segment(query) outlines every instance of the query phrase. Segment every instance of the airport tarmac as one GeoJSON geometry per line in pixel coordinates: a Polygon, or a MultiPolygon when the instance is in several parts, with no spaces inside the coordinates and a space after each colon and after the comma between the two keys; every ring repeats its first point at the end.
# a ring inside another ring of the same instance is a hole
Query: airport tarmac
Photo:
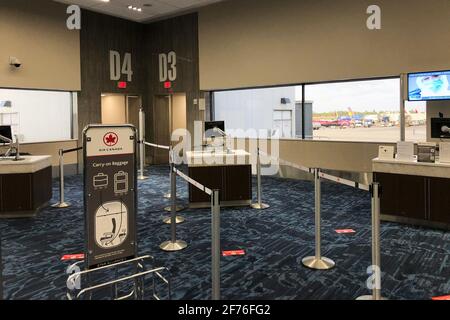
{"type": "MultiPolygon", "coordinates": [[[[327,128],[323,127],[317,130],[314,130],[314,139],[329,140],[363,141],[386,142],[397,142],[400,138],[400,128],[396,126],[388,127],[381,127],[375,126],[368,128],[327,128]]],[[[426,125],[421,125],[419,126],[414,126],[406,127],[406,140],[421,142],[426,142],[426,125]]]]}

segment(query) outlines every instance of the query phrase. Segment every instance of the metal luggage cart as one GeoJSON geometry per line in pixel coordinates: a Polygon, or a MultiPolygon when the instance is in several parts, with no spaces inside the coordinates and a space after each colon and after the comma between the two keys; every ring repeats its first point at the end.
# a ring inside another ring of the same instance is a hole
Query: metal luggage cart
{"type": "MultiPolygon", "coordinates": [[[[99,298],[93,295],[101,291],[103,295],[100,299],[117,300],[141,300],[148,299],[163,300],[158,289],[158,280],[167,290],[165,297],[171,301],[171,282],[169,269],[165,267],[149,268],[147,267],[154,260],[152,256],[147,255],[133,259],[90,270],[80,271],[76,271],[69,276],[67,280],[67,300],[91,300],[99,298]],[[122,294],[120,286],[129,286],[132,290],[128,293],[122,294]],[[108,275],[114,279],[101,280],[101,279],[108,275]],[[108,295],[103,294],[107,291],[108,295]],[[150,281],[150,285],[146,284],[150,281]],[[131,269],[131,271],[125,269],[131,269]]],[[[68,270],[80,270],[84,264],[84,261],[80,261],[71,265],[68,270]]]]}

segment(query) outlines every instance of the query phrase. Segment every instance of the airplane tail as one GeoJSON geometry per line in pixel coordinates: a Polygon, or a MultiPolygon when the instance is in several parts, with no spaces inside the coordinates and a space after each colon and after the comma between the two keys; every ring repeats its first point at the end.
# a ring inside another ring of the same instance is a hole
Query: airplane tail
{"type": "Polygon", "coordinates": [[[351,108],[349,106],[348,111],[348,115],[352,118],[354,113],[353,112],[351,108]]]}

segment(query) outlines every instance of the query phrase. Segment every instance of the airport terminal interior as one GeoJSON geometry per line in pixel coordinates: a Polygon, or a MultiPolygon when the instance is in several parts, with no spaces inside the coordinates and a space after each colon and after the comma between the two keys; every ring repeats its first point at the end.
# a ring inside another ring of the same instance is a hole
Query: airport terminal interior
{"type": "Polygon", "coordinates": [[[373,1],[363,0],[0,0],[0,227],[0,300],[427,300],[450,300],[450,48],[448,41],[450,26],[450,2],[446,0],[373,1]]]}

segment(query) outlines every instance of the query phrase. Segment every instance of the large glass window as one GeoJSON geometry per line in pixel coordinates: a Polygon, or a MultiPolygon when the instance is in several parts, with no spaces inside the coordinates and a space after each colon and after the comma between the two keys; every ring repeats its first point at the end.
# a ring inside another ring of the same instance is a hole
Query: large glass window
{"type": "MultiPolygon", "coordinates": [[[[266,129],[270,131],[272,136],[276,135],[282,138],[301,138],[323,140],[359,141],[378,142],[396,142],[400,140],[400,91],[400,78],[394,78],[382,79],[346,81],[328,83],[308,84],[298,86],[224,91],[214,92],[214,120],[224,120],[228,132],[232,135],[238,137],[253,137],[255,132],[261,129],[266,129]],[[305,95],[303,100],[303,91],[305,95]]],[[[405,111],[405,127],[406,139],[418,142],[426,141],[426,104],[421,102],[406,102],[405,111]]]]}
{"type": "Polygon", "coordinates": [[[390,79],[342,82],[305,85],[305,98],[312,103],[313,117],[314,138],[324,140],[367,141],[386,142],[390,141],[395,142],[400,139],[400,79],[390,79]]]}
{"type": "Polygon", "coordinates": [[[260,130],[264,130],[271,133],[272,137],[276,135],[280,137],[291,138],[296,137],[296,107],[295,94],[296,90],[294,86],[283,87],[225,91],[214,92],[214,119],[217,120],[225,121],[226,131],[231,135],[237,137],[257,137],[260,130]]]}
{"type": "Polygon", "coordinates": [[[4,125],[11,126],[13,135],[18,135],[19,139],[22,143],[28,143],[45,142],[69,140],[72,138],[72,118],[74,94],[69,92],[29,90],[9,89],[0,89],[0,125],[4,125]]]}

